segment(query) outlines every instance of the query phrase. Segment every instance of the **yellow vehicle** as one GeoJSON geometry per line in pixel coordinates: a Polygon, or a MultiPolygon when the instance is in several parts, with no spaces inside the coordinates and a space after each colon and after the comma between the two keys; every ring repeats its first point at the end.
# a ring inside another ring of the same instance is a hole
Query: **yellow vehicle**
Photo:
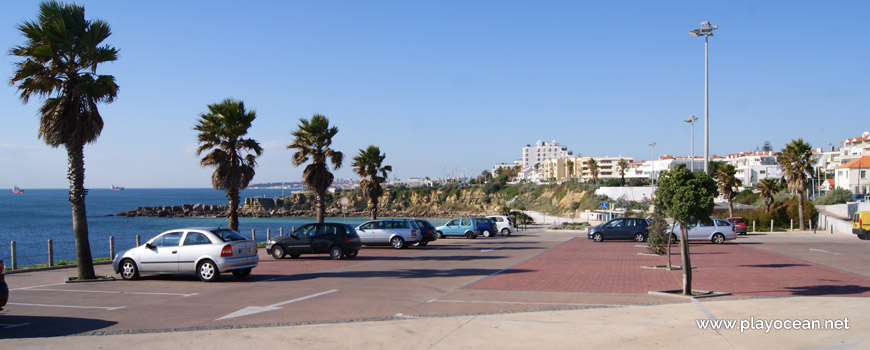
{"type": "Polygon", "coordinates": [[[863,240],[870,239],[870,233],[867,232],[870,231],[870,212],[865,211],[863,212],[857,212],[853,215],[852,220],[852,233],[857,234],[858,238],[863,240]]]}

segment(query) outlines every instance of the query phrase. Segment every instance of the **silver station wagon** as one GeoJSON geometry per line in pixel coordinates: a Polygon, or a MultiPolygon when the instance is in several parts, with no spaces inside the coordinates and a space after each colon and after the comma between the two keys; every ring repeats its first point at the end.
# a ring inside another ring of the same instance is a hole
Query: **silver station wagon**
{"type": "Polygon", "coordinates": [[[164,274],[194,274],[202,280],[207,282],[216,281],[222,272],[231,272],[236,278],[245,278],[250,274],[252,269],[258,265],[257,244],[235,231],[225,228],[202,228],[194,227],[170,230],[160,234],[141,246],[133,248],[117,254],[113,260],[113,270],[127,280],[137,279],[141,273],[164,274]]]}
{"type": "Polygon", "coordinates": [[[422,237],[422,230],[414,220],[404,219],[387,219],[383,220],[375,220],[366,222],[358,226],[356,230],[360,238],[363,245],[390,245],[396,249],[404,248],[411,244],[420,242],[422,237]]]}

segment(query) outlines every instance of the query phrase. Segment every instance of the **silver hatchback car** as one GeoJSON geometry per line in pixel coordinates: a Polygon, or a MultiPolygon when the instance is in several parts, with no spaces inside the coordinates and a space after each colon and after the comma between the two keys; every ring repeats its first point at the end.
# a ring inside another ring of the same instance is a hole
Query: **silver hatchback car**
{"type": "Polygon", "coordinates": [[[199,228],[195,227],[170,230],[160,234],[141,246],[116,254],[113,260],[113,269],[125,279],[130,280],[137,279],[141,273],[168,274],[194,274],[204,281],[216,281],[222,272],[232,272],[236,278],[246,278],[258,264],[257,244],[235,231],[225,228],[199,228]]]}
{"type": "Polygon", "coordinates": [[[355,228],[363,245],[390,245],[397,249],[405,248],[409,244],[420,242],[422,237],[422,233],[421,229],[414,220],[406,219],[388,219],[384,220],[374,220],[366,222],[355,228]]]}

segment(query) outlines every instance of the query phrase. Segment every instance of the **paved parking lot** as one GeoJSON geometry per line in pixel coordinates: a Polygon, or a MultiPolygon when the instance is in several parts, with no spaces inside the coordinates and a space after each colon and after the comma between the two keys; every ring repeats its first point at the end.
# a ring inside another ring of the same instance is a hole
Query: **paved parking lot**
{"type": "MultiPolygon", "coordinates": [[[[6,277],[12,291],[9,305],[0,315],[0,338],[7,338],[102,333],[114,333],[228,328],[263,325],[286,325],[354,320],[377,320],[419,316],[471,314],[525,310],[585,308],[632,304],[687,303],[680,299],[649,295],[648,290],[680,288],[680,273],[643,269],[639,266],[662,264],[665,258],[637,255],[645,250],[633,242],[590,242],[581,231],[550,231],[538,228],[514,236],[472,240],[458,239],[439,240],[428,246],[397,250],[388,247],[364,248],[357,259],[334,261],[324,255],[274,261],[261,252],[261,262],[250,277],[240,281],[228,274],[216,283],[204,283],[191,276],[143,276],[142,280],[64,284],[63,278],[75,272],[70,269],[10,274],[6,277]]],[[[859,254],[868,241],[791,234],[767,235],[749,235],[723,245],[691,244],[696,288],[732,292],[738,297],[805,295],[870,296],[870,278],[860,272],[870,264],[868,254],[859,254]]],[[[99,265],[98,273],[111,274],[111,266],[99,265]]]]}

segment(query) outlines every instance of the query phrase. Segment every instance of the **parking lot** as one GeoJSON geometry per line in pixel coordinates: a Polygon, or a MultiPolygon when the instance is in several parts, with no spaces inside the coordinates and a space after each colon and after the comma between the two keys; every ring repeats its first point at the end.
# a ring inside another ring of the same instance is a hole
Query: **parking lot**
{"type": "MultiPolygon", "coordinates": [[[[664,257],[638,255],[646,250],[633,241],[593,242],[585,238],[585,231],[551,231],[540,227],[508,237],[440,240],[426,246],[398,250],[387,247],[365,247],[356,259],[330,260],[326,255],[274,260],[261,251],[260,264],[246,280],[226,275],[217,283],[204,283],[191,276],[143,276],[142,280],[80,283],[62,283],[64,278],[75,273],[70,269],[18,273],[6,275],[11,291],[9,303],[0,316],[0,338],[227,328],[264,325],[285,325],[357,320],[371,320],[438,315],[475,314],[524,310],[585,308],[632,304],[682,303],[686,300],[646,294],[650,290],[673,289],[681,287],[681,272],[643,269],[643,265],[664,264],[664,257]]],[[[729,298],[784,296],[870,296],[870,278],[865,267],[870,265],[870,241],[860,241],[853,237],[788,233],[784,234],[751,234],[721,245],[695,243],[691,245],[696,288],[733,293],[729,298]]],[[[112,274],[110,265],[98,265],[98,274],[112,274]]],[[[678,249],[674,249],[673,262],[679,263],[678,249]]]]}

